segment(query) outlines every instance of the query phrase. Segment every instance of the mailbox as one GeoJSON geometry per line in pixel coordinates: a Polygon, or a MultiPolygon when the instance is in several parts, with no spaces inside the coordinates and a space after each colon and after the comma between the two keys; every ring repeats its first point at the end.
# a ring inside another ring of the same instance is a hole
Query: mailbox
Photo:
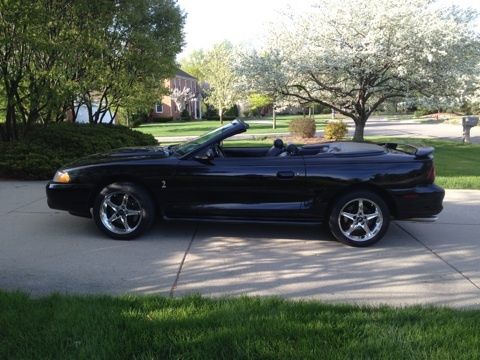
{"type": "Polygon", "coordinates": [[[470,132],[471,128],[477,126],[480,119],[476,116],[464,116],[466,117],[462,117],[463,135],[463,142],[466,143],[470,143],[470,132]]]}
{"type": "Polygon", "coordinates": [[[466,116],[462,118],[462,125],[465,127],[473,127],[478,125],[479,119],[478,117],[474,116],[466,116]]]}

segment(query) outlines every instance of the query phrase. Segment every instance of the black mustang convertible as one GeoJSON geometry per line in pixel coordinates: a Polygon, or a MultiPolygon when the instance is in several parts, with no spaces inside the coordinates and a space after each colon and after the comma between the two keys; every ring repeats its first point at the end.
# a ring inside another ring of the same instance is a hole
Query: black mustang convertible
{"type": "Polygon", "coordinates": [[[442,208],[444,190],[434,184],[435,172],[432,156],[433,148],[402,147],[396,144],[382,144],[347,142],[330,142],[304,146],[286,145],[279,139],[275,140],[272,147],[222,147],[223,140],[248,129],[248,124],[240,120],[235,121],[186,143],[164,147],[123,148],[104,154],[94,155],[59,169],[47,186],[48,205],[54,209],[66,210],[75,215],[92,217],[99,229],[112,238],[126,240],[135,238],[147,230],[158,216],[166,220],[183,219],[222,221],[326,223],[336,239],[353,246],[368,246],[380,240],[384,235],[391,219],[409,219],[419,221],[434,221],[442,208]]]}

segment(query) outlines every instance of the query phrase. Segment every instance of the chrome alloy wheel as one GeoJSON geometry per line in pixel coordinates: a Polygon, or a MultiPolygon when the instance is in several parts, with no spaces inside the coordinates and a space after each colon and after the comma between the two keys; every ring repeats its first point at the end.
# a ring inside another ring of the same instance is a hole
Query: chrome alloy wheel
{"type": "Polygon", "coordinates": [[[136,230],[142,221],[143,211],[139,201],[132,195],[128,193],[119,191],[111,193],[105,196],[100,205],[100,219],[102,223],[107,229],[116,234],[129,234],[136,230]]]}
{"type": "Polygon", "coordinates": [[[383,215],[380,206],[371,200],[363,198],[356,198],[345,204],[340,211],[338,218],[338,222],[339,228],[343,235],[350,240],[360,242],[367,241],[375,237],[381,230],[383,223],[383,215]]]}

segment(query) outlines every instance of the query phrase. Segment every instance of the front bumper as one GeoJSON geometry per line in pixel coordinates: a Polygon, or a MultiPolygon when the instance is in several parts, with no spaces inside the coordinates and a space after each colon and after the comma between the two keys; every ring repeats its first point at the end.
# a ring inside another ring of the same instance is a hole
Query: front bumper
{"type": "Polygon", "coordinates": [[[389,192],[394,202],[396,212],[395,217],[398,220],[415,219],[415,221],[426,221],[420,219],[426,219],[427,221],[431,221],[435,219],[437,214],[441,212],[443,208],[443,201],[445,194],[444,189],[432,183],[431,185],[417,186],[413,188],[401,189],[390,189],[389,192]]]}
{"type": "Polygon", "coordinates": [[[96,186],[88,184],[64,184],[56,183],[51,181],[46,186],[47,202],[49,207],[53,209],[69,211],[71,213],[77,215],[90,217],[90,207],[92,206],[96,186]]]}

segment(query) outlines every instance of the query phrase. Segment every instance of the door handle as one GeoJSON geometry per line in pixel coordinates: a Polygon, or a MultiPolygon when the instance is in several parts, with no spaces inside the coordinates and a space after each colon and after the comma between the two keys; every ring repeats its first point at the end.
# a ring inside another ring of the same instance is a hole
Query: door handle
{"type": "Polygon", "coordinates": [[[292,171],[281,171],[277,172],[277,177],[280,179],[293,179],[295,177],[295,173],[292,171]]]}

